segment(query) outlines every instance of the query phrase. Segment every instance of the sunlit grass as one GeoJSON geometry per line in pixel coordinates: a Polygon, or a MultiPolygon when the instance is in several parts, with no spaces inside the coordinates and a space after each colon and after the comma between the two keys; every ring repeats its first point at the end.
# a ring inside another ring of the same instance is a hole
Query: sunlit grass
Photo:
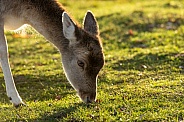
{"type": "Polygon", "coordinates": [[[99,25],[104,48],[105,58],[106,63],[99,75],[98,84],[98,98],[97,103],[89,105],[83,104],[77,96],[75,91],[68,82],[62,69],[62,65],[60,59],[60,55],[56,49],[42,37],[34,34],[27,38],[17,37],[14,33],[6,32],[7,39],[9,44],[10,62],[16,85],[20,94],[28,106],[16,109],[10,104],[6,95],[2,70],[0,74],[0,112],[0,120],[5,121],[36,121],[40,122],[67,121],[184,121],[184,42],[184,1],[171,1],[167,0],[159,1],[149,1],[145,0],[139,1],[120,0],[102,1],[96,0],[92,1],[80,0],[60,0],[72,16],[81,23],[83,19],[84,15],[87,10],[91,10],[96,15],[99,25]]]}

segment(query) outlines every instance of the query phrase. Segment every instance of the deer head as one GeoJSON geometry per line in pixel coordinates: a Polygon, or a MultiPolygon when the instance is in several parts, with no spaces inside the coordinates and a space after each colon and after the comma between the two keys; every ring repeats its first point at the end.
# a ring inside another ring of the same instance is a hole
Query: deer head
{"type": "Polygon", "coordinates": [[[64,36],[69,42],[65,50],[62,54],[62,61],[65,73],[67,77],[67,78],[73,87],[77,92],[82,101],[86,103],[92,102],[96,100],[97,88],[97,80],[98,74],[101,68],[103,67],[104,63],[104,56],[102,50],[101,42],[99,36],[99,31],[97,22],[92,12],[88,11],[85,16],[83,24],[83,28],[78,27],[72,20],[64,11],[62,20],[63,24],[63,32],[64,36]]]}

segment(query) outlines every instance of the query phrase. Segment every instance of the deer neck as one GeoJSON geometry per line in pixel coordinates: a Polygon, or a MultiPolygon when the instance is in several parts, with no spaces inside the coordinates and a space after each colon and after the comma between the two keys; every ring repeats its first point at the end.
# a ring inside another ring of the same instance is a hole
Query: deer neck
{"type": "Polygon", "coordinates": [[[61,5],[54,0],[16,0],[14,1],[8,0],[4,1],[3,0],[2,6],[5,6],[0,8],[0,15],[3,16],[5,23],[5,28],[6,26],[6,25],[10,25],[10,29],[15,29],[19,27],[24,24],[28,24],[32,26],[34,28],[48,40],[56,46],[61,52],[65,51],[69,42],[64,36],[63,32],[62,15],[65,10],[64,9],[61,5]]]}
{"type": "Polygon", "coordinates": [[[52,43],[62,52],[66,46],[69,42],[68,41],[64,36],[63,32],[62,15],[64,11],[63,7],[58,3],[56,1],[50,0],[23,0],[15,0],[15,2],[10,0],[7,0],[3,2],[3,6],[7,7],[5,8],[1,8],[0,14],[4,13],[3,14],[4,19],[5,23],[5,29],[7,24],[8,26],[7,30],[8,29],[15,29],[19,27],[24,24],[28,24],[32,26],[34,28],[48,40],[52,43]]]}
{"type": "Polygon", "coordinates": [[[51,4],[47,3],[49,4],[49,8],[47,5],[43,5],[39,6],[35,5],[35,9],[30,10],[29,12],[30,14],[26,16],[27,18],[25,19],[27,23],[31,25],[34,28],[48,40],[52,43],[62,52],[68,42],[69,41],[65,39],[63,33],[62,16],[63,11],[64,13],[64,9],[59,6],[59,5],[55,3],[51,4]]]}

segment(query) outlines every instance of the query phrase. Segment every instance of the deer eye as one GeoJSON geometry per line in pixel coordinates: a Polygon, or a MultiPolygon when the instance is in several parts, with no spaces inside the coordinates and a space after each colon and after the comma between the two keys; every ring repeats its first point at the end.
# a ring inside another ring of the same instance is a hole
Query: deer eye
{"type": "Polygon", "coordinates": [[[77,62],[78,66],[82,67],[83,69],[85,64],[83,63],[85,62],[83,62],[79,60],[77,62]]]}

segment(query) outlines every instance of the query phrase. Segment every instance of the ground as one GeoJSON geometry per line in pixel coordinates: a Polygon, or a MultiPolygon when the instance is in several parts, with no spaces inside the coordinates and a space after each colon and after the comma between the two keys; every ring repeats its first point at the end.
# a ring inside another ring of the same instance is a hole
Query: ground
{"type": "Polygon", "coordinates": [[[6,96],[4,80],[2,70],[0,74],[0,121],[12,121],[55,122],[60,121],[184,121],[184,31],[184,0],[178,0],[173,1],[167,0],[156,0],[152,1],[142,0],[137,2],[136,0],[105,0],[101,1],[97,0],[90,1],[82,0],[78,1],[72,0],[60,0],[72,16],[81,23],[86,11],[91,10],[96,16],[99,24],[104,50],[106,63],[99,75],[98,82],[98,95],[97,102],[93,104],[87,105],[81,102],[76,93],[67,80],[63,71],[59,53],[52,45],[41,36],[30,31],[27,36],[22,36],[18,33],[10,32],[6,32],[9,46],[10,62],[17,88],[21,96],[28,106],[18,108],[14,108],[6,96]]]}

